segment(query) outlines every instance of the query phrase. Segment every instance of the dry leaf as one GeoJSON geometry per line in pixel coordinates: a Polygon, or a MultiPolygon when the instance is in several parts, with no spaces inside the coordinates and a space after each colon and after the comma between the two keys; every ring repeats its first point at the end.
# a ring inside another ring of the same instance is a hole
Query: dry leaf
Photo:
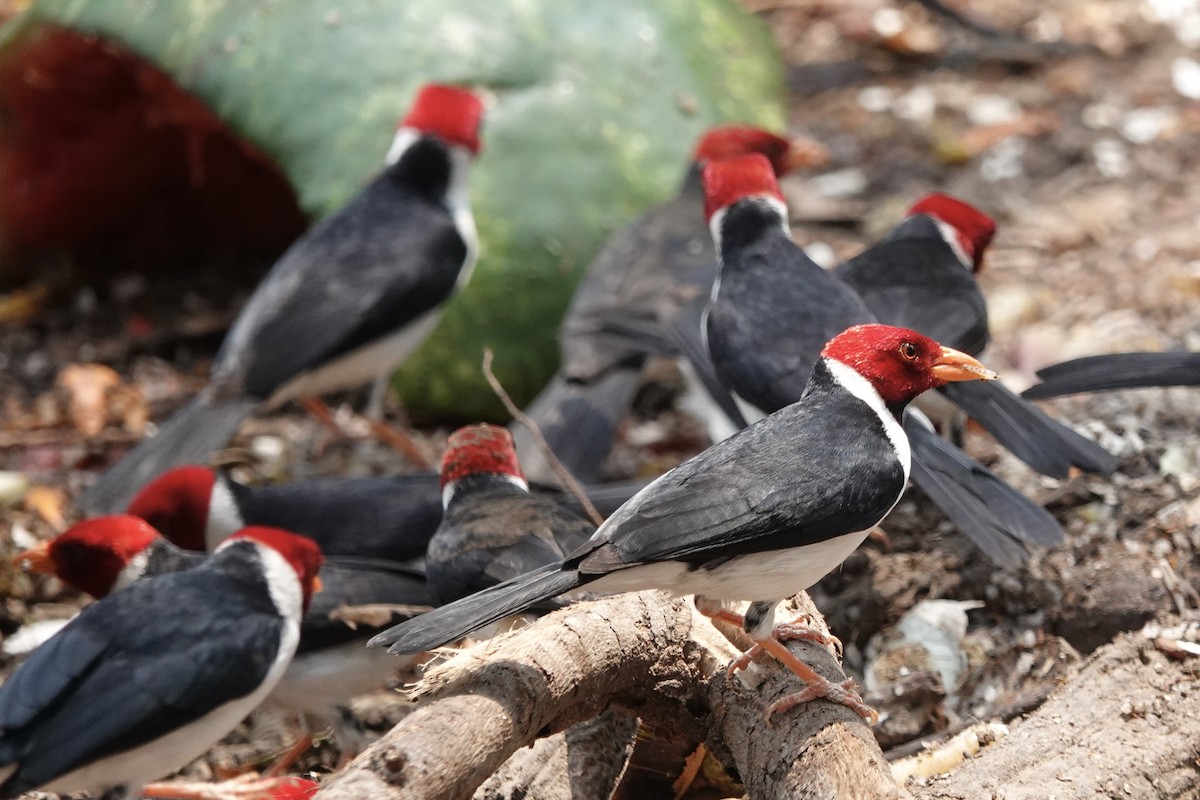
{"type": "Polygon", "coordinates": [[[65,519],[63,509],[67,498],[64,489],[48,486],[33,486],[25,494],[24,503],[25,509],[37,514],[54,528],[58,529],[64,527],[65,519]]]}

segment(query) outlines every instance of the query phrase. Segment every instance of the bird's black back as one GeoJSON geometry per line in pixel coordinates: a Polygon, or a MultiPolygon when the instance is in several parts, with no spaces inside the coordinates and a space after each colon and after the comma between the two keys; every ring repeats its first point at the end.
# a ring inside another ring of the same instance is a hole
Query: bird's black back
{"type": "Polygon", "coordinates": [[[249,487],[229,481],[228,485],[237,497],[245,525],[267,525],[281,528],[314,539],[326,556],[357,556],[402,562],[421,557],[442,516],[439,480],[437,473],[415,473],[388,477],[324,478],[277,486],[249,487]]]}
{"type": "Polygon", "coordinates": [[[856,291],[866,305],[882,322],[915,330],[945,345],[976,355],[982,352],[989,340],[986,302],[971,270],[961,262],[942,237],[934,222],[928,216],[918,215],[905,220],[887,239],[838,267],[835,274],[856,291]]]}
{"type": "Polygon", "coordinates": [[[234,392],[264,399],[291,378],[397,330],[440,305],[453,291],[468,249],[442,200],[450,174],[450,156],[444,145],[428,137],[416,142],[396,164],[384,170],[342,209],[318,223],[282,256],[251,298],[227,336],[212,368],[215,393],[234,392]]]}
{"type": "Polygon", "coordinates": [[[717,376],[724,385],[767,414],[798,400],[825,343],[848,327],[875,320],[854,292],[810,259],[781,229],[771,216],[756,204],[743,202],[731,206],[723,223],[722,262],[719,291],[707,314],[708,347],[717,376]]]}
{"type": "Polygon", "coordinates": [[[659,330],[659,304],[669,295],[707,293],[716,271],[716,256],[703,218],[703,196],[698,167],[692,166],[676,197],[649,210],[610,237],[585,274],[564,317],[560,333],[563,374],[570,380],[587,382],[618,366],[638,366],[647,354],[674,355],[669,338],[659,330]]]}

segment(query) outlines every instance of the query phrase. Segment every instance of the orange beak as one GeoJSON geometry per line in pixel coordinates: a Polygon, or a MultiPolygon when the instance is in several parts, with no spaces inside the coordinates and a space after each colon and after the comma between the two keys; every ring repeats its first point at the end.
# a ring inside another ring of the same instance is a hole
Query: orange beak
{"type": "Polygon", "coordinates": [[[323,589],[323,584],[319,576],[314,576],[312,582],[312,588],[311,590],[313,594],[320,593],[323,589]]]}
{"type": "Polygon", "coordinates": [[[940,357],[935,361],[932,370],[937,379],[948,382],[978,380],[996,380],[998,375],[986,367],[976,359],[962,352],[943,346],[940,357]]]}
{"type": "Polygon", "coordinates": [[[826,146],[814,140],[805,138],[795,138],[790,143],[785,162],[789,171],[813,169],[825,166],[830,161],[830,151],[826,146]]]}
{"type": "Polygon", "coordinates": [[[19,552],[12,556],[11,560],[14,565],[28,572],[47,574],[55,574],[54,565],[49,553],[50,547],[50,542],[42,542],[33,548],[25,551],[19,552]]]}

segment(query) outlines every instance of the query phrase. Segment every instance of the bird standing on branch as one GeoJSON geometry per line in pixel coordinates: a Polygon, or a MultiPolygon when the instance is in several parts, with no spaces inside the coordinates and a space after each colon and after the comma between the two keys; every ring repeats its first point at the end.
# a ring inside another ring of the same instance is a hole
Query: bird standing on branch
{"type": "MultiPolygon", "coordinates": [[[[773,612],[781,600],[807,588],[843,561],[899,500],[909,475],[909,444],[896,417],[915,395],[949,381],[991,379],[995,376],[975,360],[911,331],[880,325],[854,326],[828,342],[814,368],[802,398],[665,473],[617,510],[586,543],[563,560],[422,615],[374,638],[370,644],[398,653],[420,652],[450,642],[501,618],[582,586],[601,593],[660,588],[676,594],[699,594],[698,607],[717,617],[737,617],[715,605],[716,600],[754,600],[742,622],[752,638],[804,680],[808,688],[772,706],[775,711],[818,697],[828,697],[869,718],[873,714],[847,685],[832,684],[790,653],[776,637],[773,612]]],[[[782,635],[802,635],[797,626],[783,626],[782,635]]]]}
{"type": "MultiPolygon", "coordinates": [[[[804,391],[803,371],[818,358],[825,340],[834,332],[851,325],[876,321],[862,299],[835,275],[817,266],[791,238],[783,196],[771,171],[756,155],[714,162],[705,168],[706,209],[722,264],[702,327],[691,334],[703,340],[718,378],[737,398],[744,417],[754,420],[798,400],[804,391]]],[[[913,481],[989,558],[1004,566],[1016,566],[1027,557],[1026,543],[1050,545],[1061,543],[1064,533],[1051,515],[953,445],[940,439],[913,409],[903,418],[913,451],[913,481]]]]}

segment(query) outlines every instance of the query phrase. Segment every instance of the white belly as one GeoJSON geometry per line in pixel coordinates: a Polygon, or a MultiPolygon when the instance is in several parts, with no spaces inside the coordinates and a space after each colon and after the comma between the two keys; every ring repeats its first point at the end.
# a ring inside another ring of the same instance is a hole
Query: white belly
{"type": "Polygon", "coordinates": [[[586,591],[614,592],[662,589],[676,595],[695,594],[722,600],[776,601],[806,590],[844,561],[866,537],[867,531],[842,535],[816,544],[737,557],[712,569],[689,569],[679,562],[659,562],[617,571],[586,585],[586,591]]]}
{"type": "Polygon", "coordinates": [[[394,369],[408,357],[432,332],[440,318],[442,309],[438,307],[426,313],[398,331],[384,338],[364,345],[324,365],[295,377],[276,390],[267,401],[265,409],[270,410],[287,401],[302,397],[313,397],[361,386],[394,369]]]}
{"type": "Polygon", "coordinates": [[[268,699],[271,703],[330,721],[337,720],[337,707],[346,705],[352,698],[382,687],[397,671],[410,667],[415,659],[410,657],[397,657],[382,649],[367,649],[362,641],[352,641],[339,646],[302,654],[296,657],[268,699]]]}

